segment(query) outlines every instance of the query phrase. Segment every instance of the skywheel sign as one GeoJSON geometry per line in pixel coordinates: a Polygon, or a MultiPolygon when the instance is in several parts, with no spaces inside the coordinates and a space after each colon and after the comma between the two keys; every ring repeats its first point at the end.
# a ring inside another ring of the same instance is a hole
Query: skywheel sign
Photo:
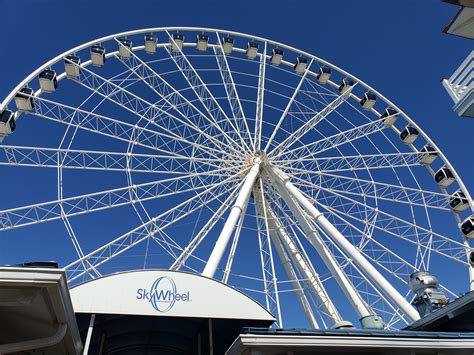
{"type": "Polygon", "coordinates": [[[139,288],[135,297],[139,300],[143,300],[149,302],[152,307],[158,312],[165,313],[172,309],[177,302],[190,302],[191,300],[189,290],[181,293],[178,289],[175,282],[171,277],[161,276],[156,279],[148,290],[145,288],[139,288]]]}
{"type": "Polygon", "coordinates": [[[210,278],[201,275],[178,271],[162,270],[138,270],[114,274],[95,279],[70,289],[71,298],[76,313],[141,315],[150,316],[208,318],[245,319],[266,320],[271,321],[275,318],[255,301],[232,287],[210,278]]]}

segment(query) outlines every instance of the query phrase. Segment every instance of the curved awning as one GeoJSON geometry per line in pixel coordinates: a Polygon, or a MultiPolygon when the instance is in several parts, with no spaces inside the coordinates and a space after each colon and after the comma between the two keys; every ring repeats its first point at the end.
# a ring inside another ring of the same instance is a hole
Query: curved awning
{"type": "Polygon", "coordinates": [[[140,270],[115,274],[93,280],[75,287],[70,290],[73,306],[76,313],[134,315],[227,319],[266,320],[271,324],[275,319],[268,311],[246,295],[231,287],[216,280],[199,275],[183,272],[164,270],[140,270]]]}

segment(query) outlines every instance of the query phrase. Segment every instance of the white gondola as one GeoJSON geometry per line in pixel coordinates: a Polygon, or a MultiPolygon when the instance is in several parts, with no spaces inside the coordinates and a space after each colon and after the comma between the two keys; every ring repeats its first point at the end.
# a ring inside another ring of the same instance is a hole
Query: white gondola
{"type": "Polygon", "coordinates": [[[148,34],[144,36],[145,50],[146,53],[149,54],[153,54],[156,52],[157,46],[157,39],[154,35],[150,34],[148,34]]]}
{"type": "Polygon", "coordinates": [[[366,110],[368,110],[372,109],[376,102],[377,98],[375,94],[369,91],[365,93],[363,97],[360,101],[360,105],[366,110]]]}
{"type": "Polygon", "coordinates": [[[57,76],[55,71],[50,69],[44,69],[39,75],[39,80],[40,86],[43,92],[47,92],[49,93],[54,92],[57,88],[58,85],[57,80],[57,76]]]}
{"type": "Polygon", "coordinates": [[[307,59],[301,56],[297,58],[293,67],[296,72],[296,73],[301,74],[306,70],[308,63],[307,59]]]}
{"type": "Polygon", "coordinates": [[[178,51],[182,50],[184,41],[184,35],[179,33],[174,33],[172,34],[172,38],[170,41],[173,51],[178,51]]]}
{"type": "Polygon", "coordinates": [[[348,78],[344,78],[341,83],[339,87],[339,91],[343,94],[348,93],[350,92],[355,84],[355,83],[352,79],[348,78]]]}
{"type": "Polygon", "coordinates": [[[196,49],[200,51],[206,51],[208,47],[209,37],[208,35],[204,34],[198,34],[197,37],[196,49]]]}
{"type": "Polygon", "coordinates": [[[66,75],[69,79],[78,77],[81,73],[81,69],[80,64],[81,63],[80,58],[74,55],[68,55],[67,57],[66,55],[64,62],[66,75]]]}
{"type": "Polygon", "coordinates": [[[228,55],[232,53],[234,43],[234,39],[228,36],[222,38],[222,42],[223,50],[226,55],[228,55]]]}
{"type": "Polygon", "coordinates": [[[461,231],[465,237],[470,239],[474,239],[474,215],[471,215],[471,216],[464,220],[461,224],[461,231]]]}
{"type": "Polygon", "coordinates": [[[0,135],[7,135],[12,133],[15,131],[16,125],[13,112],[9,110],[4,110],[0,115],[0,135]]]}
{"type": "Polygon", "coordinates": [[[388,107],[389,108],[386,108],[380,118],[383,120],[385,129],[386,128],[391,127],[396,122],[398,115],[399,117],[399,112],[392,108],[388,107]]]}
{"type": "Polygon", "coordinates": [[[22,111],[31,111],[34,107],[34,90],[28,87],[23,87],[25,88],[20,89],[18,93],[15,96],[15,101],[17,109],[17,110],[22,111]]]}
{"type": "Polygon", "coordinates": [[[91,48],[91,59],[92,65],[96,66],[100,66],[104,65],[106,60],[106,56],[105,54],[106,52],[104,47],[99,45],[93,45],[91,48]]]}
{"type": "Polygon", "coordinates": [[[410,126],[407,126],[401,131],[400,135],[400,139],[406,144],[413,144],[418,137],[419,135],[419,131],[414,127],[410,126]]]}
{"type": "Polygon", "coordinates": [[[456,212],[462,212],[469,208],[469,204],[465,194],[462,190],[457,190],[449,199],[449,204],[452,210],[456,212]]]}
{"type": "Polygon", "coordinates": [[[249,59],[253,59],[257,56],[258,50],[258,43],[251,41],[247,43],[246,55],[249,59]]]}
{"type": "Polygon", "coordinates": [[[452,172],[448,167],[444,166],[438,170],[435,174],[434,176],[435,180],[438,184],[440,186],[444,188],[448,187],[450,185],[454,182],[455,178],[452,172]]]}
{"type": "Polygon", "coordinates": [[[283,50],[282,50],[278,48],[274,48],[270,59],[271,64],[275,65],[277,66],[281,64],[283,57],[284,53],[283,50]]]}
{"type": "Polygon", "coordinates": [[[438,154],[435,148],[428,144],[427,143],[420,151],[419,158],[420,162],[426,165],[428,165],[432,164],[435,160],[437,158],[438,154]]]}
{"type": "Polygon", "coordinates": [[[131,53],[132,45],[132,41],[129,39],[123,37],[118,39],[119,45],[119,56],[123,59],[130,58],[132,54],[131,53]]]}
{"type": "Polygon", "coordinates": [[[320,68],[319,72],[317,75],[317,79],[321,84],[325,84],[329,81],[331,74],[331,70],[329,67],[323,66],[321,67],[320,68]]]}

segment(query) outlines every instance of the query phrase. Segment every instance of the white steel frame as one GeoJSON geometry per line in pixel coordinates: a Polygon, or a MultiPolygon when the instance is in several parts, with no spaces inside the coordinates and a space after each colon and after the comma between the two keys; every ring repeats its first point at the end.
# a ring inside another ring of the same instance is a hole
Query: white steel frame
{"type": "MultiPolygon", "coordinates": [[[[34,79],[46,68],[58,69],[71,53],[82,57],[93,44],[104,44],[125,50],[117,38],[153,33],[162,36],[156,48],[166,55],[159,64],[142,56],[143,45],[130,48],[125,58],[116,50],[107,52],[106,59],[116,61],[124,71],[113,76],[94,68],[88,58],[79,65],[81,74],[70,81],[90,94],[81,104],[71,104],[48,98],[38,87],[30,97],[36,105],[30,112],[15,111],[15,120],[26,114],[67,128],[58,148],[15,143],[16,132],[0,148],[0,167],[13,169],[17,167],[57,169],[57,199],[0,210],[0,230],[8,230],[62,219],[78,258],[66,266],[69,282],[75,283],[101,276],[103,265],[141,244],[146,245],[143,267],[147,266],[151,244],[159,246],[171,260],[169,268],[175,270],[187,269],[229,283],[241,278],[259,283],[259,289],[241,287],[245,291],[263,294],[267,309],[274,314],[280,327],[284,324],[285,311],[281,296],[286,282],[290,285],[311,327],[341,324],[345,316],[325,285],[334,278],[359,319],[378,314],[377,301],[390,308],[387,326],[419,320],[419,315],[409,303],[406,293],[387,279],[405,282],[407,273],[430,267],[431,254],[451,260],[468,269],[470,289],[474,289],[474,270],[464,257],[471,252],[470,240],[445,236],[432,228],[431,212],[452,213],[457,223],[474,210],[473,202],[461,179],[443,154],[415,122],[381,94],[357,78],[320,58],[275,41],[236,32],[205,28],[170,27],[137,30],[107,36],[76,47],[52,59],[26,77],[0,104],[0,112],[13,106],[14,97],[25,85],[35,87],[34,79]],[[372,91],[380,101],[398,111],[398,120],[418,129],[420,140],[432,146],[442,164],[452,171],[456,185],[465,195],[470,208],[462,214],[453,212],[447,204],[454,190],[448,187],[433,192],[420,177],[423,173],[432,179],[436,169],[419,161],[419,143],[404,145],[393,139],[404,127],[399,123],[388,127],[380,118],[380,105],[364,112],[357,106],[363,91],[372,91]],[[132,207],[141,221],[138,226],[85,254],[71,222],[73,217],[126,206],[132,207]],[[128,186],[65,197],[63,190],[65,171],[92,171],[125,174],[128,186]],[[234,271],[243,237],[250,231],[258,242],[261,277],[244,275],[234,271]],[[72,148],[73,142],[80,133],[127,144],[127,152],[72,148]],[[292,72],[293,63],[284,59],[279,67],[271,65],[267,51],[275,46],[289,54],[307,57],[309,65],[301,75],[292,72]],[[181,49],[171,34],[176,32],[209,34],[210,42],[205,54],[189,54],[195,43],[185,41],[181,49]],[[341,94],[334,79],[323,85],[317,82],[317,66],[329,66],[338,77],[348,77],[356,83],[352,90],[341,94]],[[221,38],[226,35],[260,44],[256,61],[244,58],[245,49],[236,42],[232,55],[225,55],[221,38]],[[379,232],[414,248],[417,257],[410,259],[398,254],[374,236],[379,232]],[[186,243],[179,243],[167,231],[187,218],[195,218],[195,229],[186,243]],[[153,215],[146,205],[158,199],[181,201],[153,215]],[[128,115],[128,119],[99,112],[102,105],[112,105],[128,115]],[[398,204],[407,209],[409,215],[402,217],[384,208],[386,203],[398,204]],[[237,62],[252,65],[254,71],[246,73],[233,69],[237,62]],[[323,276],[311,259],[317,255],[327,270],[323,276]],[[394,177],[392,182],[378,180],[379,172],[388,172],[394,177]],[[196,58],[212,62],[216,69],[201,68],[196,58]],[[353,110],[362,121],[356,122],[346,116],[345,110],[353,110]],[[212,238],[216,241],[212,249],[202,252],[202,246],[212,238]],[[207,82],[209,71],[218,74],[219,83],[207,82]],[[425,224],[419,226],[414,213],[420,208],[425,224]],[[280,261],[288,281],[281,280],[276,260],[280,261]],[[208,209],[211,216],[199,226],[199,216],[208,209]],[[141,85],[149,92],[146,96],[136,92],[133,85],[141,85]],[[404,173],[414,180],[414,185],[405,185],[404,173]],[[271,76],[288,75],[289,84],[271,76]],[[255,84],[239,82],[246,74],[255,84]],[[148,182],[135,183],[137,176],[146,177],[148,182]],[[244,89],[252,89],[253,97],[243,95],[244,89]],[[222,88],[222,97],[216,94],[216,85],[222,88]],[[159,65],[174,67],[163,72],[159,65]],[[372,148],[368,154],[362,144],[372,148]],[[278,117],[268,118],[276,112],[278,117]]],[[[67,76],[61,71],[57,77],[60,84],[67,76]]]]}

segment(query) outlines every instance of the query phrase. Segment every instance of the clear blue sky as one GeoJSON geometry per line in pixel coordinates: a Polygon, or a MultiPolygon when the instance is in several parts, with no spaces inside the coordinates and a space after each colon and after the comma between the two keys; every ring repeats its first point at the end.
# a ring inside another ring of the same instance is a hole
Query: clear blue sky
{"type": "MultiPolygon", "coordinates": [[[[452,110],[453,103],[440,83],[441,79],[450,75],[474,47],[472,41],[443,34],[442,29],[454,15],[457,8],[437,0],[414,1],[410,0],[387,1],[372,0],[310,1],[206,1],[149,1],[139,0],[127,1],[4,0],[0,0],[2,22],[0,31],[2,80],[0,87],[0,98],[4,97],[28,74],[47,60],[72,47],[102,36],[128,30],[151,27],[178,26],[197,26],[227,29],[262,36],[306,51],[327,60],[357,76],[392,100],[417,122],[436,143],[455,167],[469,190],[474,194],[474,169],[472,165],[474,120],[459,118],[452,110]]],[[[61,244],[55,246],[38,240],[19,253],[13,247],[8,251],[0,250],[0,262],[18,262],[31,259],[31,255],[50,255],[60,252],[61,244]]],[[[0,205],[1,209],[22,204],[9,201],[0,205]]],[[[54,229],[38,229],[42,233],[54,233],[54,229]]],[[[15,231],[10,235],[18,237],[24,231],[15,231]]],[[[120,230],[118,224],[109,228],[120,230]]],[[[6,181],[15,176],[3,176],[6,181]]]]}
{"type": "Polygon", "coordinates": [[[380,91],[399,106],[419,124],[442,149],[463,178],[469,190],[474,191],[474,168],[465,161],[469,161],[474,149],[470,142],[474,126],[474,120],[461,119],[451,110],[452,102],[440,83],[440,79],[449,76],[473,48],[473,41],[443,34],[442,29],[456,13],[457,7],[434,0],[419,1],[405,0],[394,1],[362,0],[286,2],[241,0],[237,1],[131,1],[115,0],[111,1],[11,0],[0,0],[0,7],[2,15],[1,44],[2,83],[0,87],[0,97],[4,97],[16,84],[34,69],[50,58],[76,45],[105,35],[138,28],[169,26],[197,26],[221,28],[263,36],[304,50],[327,60],[352,73],[380,91]]]}

